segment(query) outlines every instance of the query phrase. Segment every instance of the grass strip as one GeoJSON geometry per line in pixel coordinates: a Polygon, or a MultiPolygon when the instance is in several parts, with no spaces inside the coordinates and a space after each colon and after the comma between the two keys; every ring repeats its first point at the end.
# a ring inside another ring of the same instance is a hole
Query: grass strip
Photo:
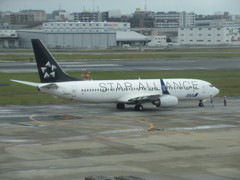
{"type": "MultiPolygon", "coordinates": [[[[240,58],[240,50],[232,53],[221,53],[224,51],[212,51],[214,52],[208,51],[195,51],[188,53],[189,51],[181,51],[177,50],[175,51],[171,51],[175,53],[168,52],[164,53],[165,52],[146,53],[142,52],[136,53],[129,53],[123,54],[125,53],[113,54],[112,53],[106,54],[90,54],[60,53],[54,54],[53,52],[53,55],[57,60],[62,61],[71,61],[90,60],[102,60],[123,59],[123,60],[130,59],[154,59],[158,60],[172,58],[184,59],[195,58],[236,58],[236,57],[240,58]]],[[[30,57],[34,59],[34,55],[28,54],[0,54],[0,61],[15,61],[26,62],[30,60],[30,57]]]]}

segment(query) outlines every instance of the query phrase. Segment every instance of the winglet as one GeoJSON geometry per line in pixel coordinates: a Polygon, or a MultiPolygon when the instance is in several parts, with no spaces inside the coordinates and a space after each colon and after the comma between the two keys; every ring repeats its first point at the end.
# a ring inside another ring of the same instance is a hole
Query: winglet
{"type": "Polygon", "coordinates": [[[164,94],[167,95],[165,94],[169,95],[170,94],[167,88],[166,87],[164,82],[162,78],[161,81],[160,79],[161,83],[162,94],[164,94]]]}

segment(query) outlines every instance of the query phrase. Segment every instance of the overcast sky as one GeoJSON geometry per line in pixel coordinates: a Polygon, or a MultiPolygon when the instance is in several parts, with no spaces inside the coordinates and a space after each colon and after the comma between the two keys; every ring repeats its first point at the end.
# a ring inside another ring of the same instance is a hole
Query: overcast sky
{"type": "Polygon", "coordinates": [[[65,10],[68,12],[80,12],[84,9],[93,10],[93,6],[96,11],[99,8],[100,11],[113,10],[121,10],[122,14],[129,14],[135,11],[136,8],[141,8],[141,10],[144,10],[145,1],[147,5],[147,9],[155,12],[162,11],[166,12],[171,11],[179,11],[194,12],[198,14],[213,14],[217,12],[222,12],[227,11],[233,14],[240,14],[240,0],[4,0],[0,0],[0,11],[13,11],[17,12],[21,10],[31,9],[44,10],[49,13],[60,8],[65,10]]]}

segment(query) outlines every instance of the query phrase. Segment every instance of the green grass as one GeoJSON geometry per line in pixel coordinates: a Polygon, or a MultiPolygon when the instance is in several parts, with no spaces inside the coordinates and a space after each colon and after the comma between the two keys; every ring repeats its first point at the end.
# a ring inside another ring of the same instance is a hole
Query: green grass
{"type": "MultiPolygon", "coordinates": [[[[201,54],[203,53],[197,54],[180,54],[182,53],[176,54],[144,54],[138,53],[140,54],[100,54],[102,55],[94,54],[60,54],[52,55],[59,61],[69,61],[90,60],[102,60],[123,59],[138,59],[142,60],[149,59],[154,59],[158,60],[170,58],[170,59],[175,58],[181,59],[198,58],[240,58],[240,53],[225,54],[217,53],[211,53],[201,54]]],[[[0,57],[0,61],[20,61],[29,62],[30,58],[34,57],[30,55],[13,55],[9,56],[5,55],[1,55],[0,57]]]]}
{"type": "Polygon", "coordinates": [[[154,59],[159,60],[169,58],[181,58],[179,59],[186,58],[186,59],[193,58],[229,58],[240,57],[240,53],[227,54],[213,53],[208,53],[204,54],[200,53],[188,54],[180,54],[182,53],[176,54],[163,54],[165,53],[157,54],[144,54],[140,53],[138,54],[109,54],[95,55],[83,54],[85,55],[77,54],[67,55],[63,54],[59,55],[60,54],[53,56],[57,59],[62,60],[79,60],[93,59],[95,60],[112,59],[154,59]]]}
{"type": "MultiPolygon", "coordinates": [[[[221,90],[219,96],[240,96],[240,83],[239,79],[240,75],[240,70],[185,70],[183,71],[141,71],[119,72],[91,72],[91,78],[95,80],[116,79],[138,79],[139,77],[142,79],[149,79],[154,78],[158,79],[163,78],[192,78],[205,80],[212,83],[221,90]]],[[[12,85],[8,86],[0,86],[0,105],[11,104],[29,104],[48,103],[52,103],[69,102],[62,99],[52,97],[48,95],[43,94],[33,87],[16,83],[9,81],[9,79],[15,79],[35,82],[39,82],[39,78],[37,73],[0,73],[0,83],[8,83],[12,85]]],[[[76,77],[81,78],[81,72],[69,72],[68,74],[76,77]]]]}

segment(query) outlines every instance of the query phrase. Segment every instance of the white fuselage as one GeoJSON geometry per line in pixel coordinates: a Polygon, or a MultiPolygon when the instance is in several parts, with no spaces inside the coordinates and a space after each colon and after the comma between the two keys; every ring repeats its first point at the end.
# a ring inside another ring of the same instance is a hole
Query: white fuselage
{"type": "Polygon", "coordinates": [[[141,96],[156,95],[164,95],[164,89],[168,91],[169,95],[177,97],[180,100],[198,100],[207,99],[215,96],[219,92],[217,88],[213,87],[210,83],[202,80],[194,79],[163,79],[164,84],[161,83],[161,79],[139,79],[135,80],[105,80],[97,81],[99,80],[89,81],[76,81],[53,83],[58,86],[49,88],[43,87],[47,84],[39,84],[38,87],[40,90],[48,94],[67,99],[85,102],[113,103],[127,103],[129,98],[141,96]]]}

